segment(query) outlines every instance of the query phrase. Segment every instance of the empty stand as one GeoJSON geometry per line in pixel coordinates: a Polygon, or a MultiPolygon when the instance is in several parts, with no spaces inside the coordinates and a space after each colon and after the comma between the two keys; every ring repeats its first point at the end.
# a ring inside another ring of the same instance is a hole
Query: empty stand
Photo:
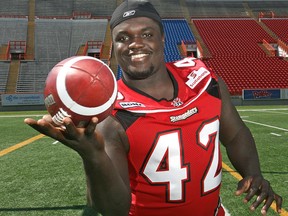
{"type": "Polygon", "coordinates": [[[27,31],[28,19],[26,18],[1,18],[0,21],[0,44],[8,44],[9,41],[26,41],[27,35],[27,31]]]}
{"type": "Polygon", "coordinates": [[[190,14],[193,17],[249,17],[247,12],[246,12],[242,2],[240,1],[204,1],[186,0],[186,4],[190,14]]]}
{"type": "Polygon", "coordinates": [[[6,88],[6,86],[8,78],[9,68],[10,62],[5,62],[0,61],[0,91],[1,93],[5,92],[6,88]]]}
{"type": "Polygon", "coordinates": [[[44,0],[36,0],[35,9],[35,15],[39,17],[44,16],[72,16],[74,1],[75,0],[60,0],[62,1],[56,0],[48,0],[50,1],[44,0]]]}
{"type": "Polygon", "coordinates": [[[170,42],[181,43],[182,39],[184,41],[191,41],[195,42],[195,38],[189,26],[189,25],[185,19],[162,19],[163,27],[164,25],[165,36],[165,40],[166,40],[170,42]]]}
{"type": "Polygon", "coordinates": [[[259,47],[258,43],[261,43],[264,38],[268,42],[276,42],[268,33],[264,31],[258,23],[253,19],[208,19],[198,20],[194,19],[193,21],[205,43],[208,47],[212,56],[225,56],[229,55],[238,56],[265,56],[265,52],[259,47]]]}
{"type": "Polygon", "coordinates": [[[261,88],[288,88],[288,62],[278,57],[269,57],[262,49],[259,45],[263,39],[270,43],[276,43],[276,41],[266,32],[261,27],[255,20],[249,19],[204,19],[202,20],[193,20],[203,40],[209,49],[213,57],[204,60],[208,66],[215,70],[217,74],[221,76],[227,84],[230,92],[233,95],[241,95],[242,89],[261,88]]]}
{"type": "Polygon", "coordinates": [[[86,12],[91,13],[92,16],[103,17],[111,16],[111,15],[116,7],[116,1],[114,0],[100,0],[102,1],[96,0],[98,1],[92,0],[60,0],[62,1],[56,0],[37,0],[36,4],[35,15],[39,17],[47,16],[56,17],[66,16],[67,17],[72,17],[73,12],[86,12]]]}
{"type": "Polygon", "coordinates": [[[165,60],[166,62],[178,60],[182,58],[179,51],[178,47],[181,43],[181,41],[188,41],[194,43],[192,42],[196,43],[195,38],[189,26],[189,25],[185,19],[163,19],[162,21],[164,29],[165,35],[165,47],[164,51],[165,55],[165,60]]]}
{"type": "Polygon", "coordinates": [[[273,32],[278,36],[280,40],[281,40],[287,44],[288,44],[288,19],[274,18],[276,19],[261,19],[262,22],[273,32]]]}
{"type": "Polygon", "coordinates": [[[36,42],[35,45],[36,59],[40,61],[59,61],[65,58],[75,55],[79,47],[89,41],[97,40],[98,41],[103,41],[106,33],[106,28],[108,21],[107,19],[95,19],[83,20],[61,19],[37,19],[35,27],[35,38],[36,42]]]}
{"type": "Polygon", "coordinates": [[[57,64],[57,61],[52,61],[46,62],[43,61],[39,62],[22,62],[20,66],[20,71],[18,79],[17,84],[16,92],[26,92],[24,93],[31,92],[43,92],[43,90],[46,78],[48,73],[53,67],[53,66],[57,64]]]}
{"type": "Polygon", "coordinates": [[[255,58],[251,57],[231,57],[228,56],[224,57],[216,57],[205,60],[206,64],[216,72],[220,76],[221,76],[228,86],[229,91],[233,95],[242,95],[242,89],[281,88],[287,88],[288,86],[287,79],[288,81],[288,62],[280,58],[276,57],[259,57],[255,58]]]}
{"type": "Polygon", "coordinates": [[[28,5],[29,0],[1,0],[0,3],[0,16],[28,16],[28,5]]]}
{"type": "Polygon", "coordinates": [[[91,12],[92,16],[105,16],[103,17],[111,16],[111,15],[116,7],[117,7],[117,1],[113,0],[96,0],[98,1],[92,0],[84,0],[86,1],[80,0],[74,0],[74,6],[73,10],[75,11],[82,12],[91,12]]]}
{"type": "Polygon", "coordinates": [[[59,61],[69,56],[69,50],[71,41],[71,37],[72,25],[71,20],[39,19],[34,22],[36,23],[35,28],[35,58],[39,61],[59,61]]]}
{"type": "Polygon", "coordinates": [[[181,6],[180,8],[179,0],[167,0],[163,1],[155,0],[150,0],[150,1],[155,7],[159,13],[162,18],[183,18],[184,16],[183,12],[181,6]]]}
{"type": "Polygon", "coordinates": [[[35,27],[35,57],[36,61],[26,62],[21,62],[20,71],[17,86],[17,92],[43,92],[44,83],[48,73],[56,63],[64,59],[75,55],[79,47],[89,41],[103,41],[105,36],[108,19],[102,19],[76,20],[68,19],[37,19],[35,27]]]}
{"type": "Polygon", "coordinates": [[[70,51],[69,54],[70,56],[75,55],[79,47],[79,46],[84,44],[88,41],[104,41],[105,39],[105,35],[108,22],[108,20],[106,19],[93,19],[89,20],[73,20],[72,23],[72,31],[70,51]]]}
{"type": "Polygon", "coordinates": [[[253,12],[254,11],[257,15],[260,12],[272,11],[278,16],[288,16],[288,9],[287,11],[288,5],[288,1],[280,1],[274,0],[272,1],[249,1],[249,6],[253,12]]]}

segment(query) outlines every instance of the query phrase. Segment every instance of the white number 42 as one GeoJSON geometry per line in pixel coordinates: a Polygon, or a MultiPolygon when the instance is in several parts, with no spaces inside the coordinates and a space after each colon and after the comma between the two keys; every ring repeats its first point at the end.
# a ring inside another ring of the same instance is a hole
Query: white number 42
{"type": "MultiPolygon", "coordinates": [[[[142,174],[150,184],[161,185],[166,185],[167,189],[166,197],[168,202],[180,202],[184,200],[185,182],[190,180],[189,171],[189,165],[183,163],[183,152],[181,140],[181,131],[179,130],[167,131],[158,135],[155,144],[151,150],[142,169],[142,174]],[[162,166],[164,162],[167,164],[166,168],[162,166]]],[[[210,142],[215,142],[214,150],[211,162],[207,166],[208,168],[202,179],[202,183],[203,193],[208,192],[218,187],[221,182],[221,172],[217,173],[219,160],[219,118],[204,123],[197,132],[196,138],[196,142],[205,149],[210,142]]]]}

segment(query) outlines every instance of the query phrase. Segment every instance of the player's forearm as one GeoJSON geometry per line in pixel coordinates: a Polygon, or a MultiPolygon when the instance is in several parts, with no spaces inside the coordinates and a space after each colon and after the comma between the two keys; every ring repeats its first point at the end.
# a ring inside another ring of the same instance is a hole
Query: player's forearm
{"type": "Polygon", "coordinates": [[[242,176],[243,177],[257,175],[261,175],[261,173],[259,159],[257,151],[254,140],[250,131],[246,126],[243,126],[239,131],[232,141],[226,145],[226,148],[228,156],[231,162],[235,168],[242,176]]]}
{"type": "Polygon", "coordinates": [[[130,190],[127,187],[123,181],[117,170],[116,170],[107,154],[102,155],[97,157],[97,160],[83,160],[84,164],[84,168],[86,173],[88,205],[93,208],[104,216],[113,215],[123,215],[127,216],[129,211],[131,200],[130,190]]]}

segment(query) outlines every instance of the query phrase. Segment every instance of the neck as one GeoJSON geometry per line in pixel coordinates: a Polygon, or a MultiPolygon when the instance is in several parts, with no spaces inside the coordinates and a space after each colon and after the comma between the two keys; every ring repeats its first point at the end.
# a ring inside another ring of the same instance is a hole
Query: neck
{"type": "Polygon", "coordinates": [[[174,96],[174,88],[173,83],[170,76],[168,72],[166,69],[161,72],[159,72],[154,74],[150,77],[143,80],[127,80],[125,76],[124,77],[125,80],[128,85],[145,93],[158,100],[163,99],[171,100],[174,96]]]}

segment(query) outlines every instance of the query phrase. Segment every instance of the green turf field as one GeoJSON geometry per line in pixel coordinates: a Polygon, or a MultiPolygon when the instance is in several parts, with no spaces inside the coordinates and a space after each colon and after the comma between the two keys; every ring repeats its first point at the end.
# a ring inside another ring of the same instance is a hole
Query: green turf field
{"type": "MultiPolygon", "coordinates": [[[[36,112],[0,112],[0,125],[1,130],[0,143],[0,215],[47,216],[68,215],[66,216],[81,215],[86,201],[86,186],[81,159],[75,152],[47,137],[40,137],[38,133],[23,123],[24,117],[29,117],[38,118],[43,115],[43,111],[36,112]]],[[[262,170],[265,177],[270,181],[274,188],[284,199],[282,215],[288,215],[288,205],[286,201],[288,198],[288,166],[287,162],[288,150],[288,106],[253,106],[249,107],[237,107],[241,116],[251,130],[256,141],[261,163],[262,170]]],[[[260,215],[259,210],[255,213],[250,212],[247,205],[242,203],[243,197],[235,197],[234,192],[236,188],[238,180],[232,175],[236,172],[223,170],[222,197],[223,204],[233,216],[260,215]]],[[[233,168],[227,159],[223,148],[223,162],[231,168],[233,168]]],[[[268,215],[277,215],[271,208],[268,215]]]]}

